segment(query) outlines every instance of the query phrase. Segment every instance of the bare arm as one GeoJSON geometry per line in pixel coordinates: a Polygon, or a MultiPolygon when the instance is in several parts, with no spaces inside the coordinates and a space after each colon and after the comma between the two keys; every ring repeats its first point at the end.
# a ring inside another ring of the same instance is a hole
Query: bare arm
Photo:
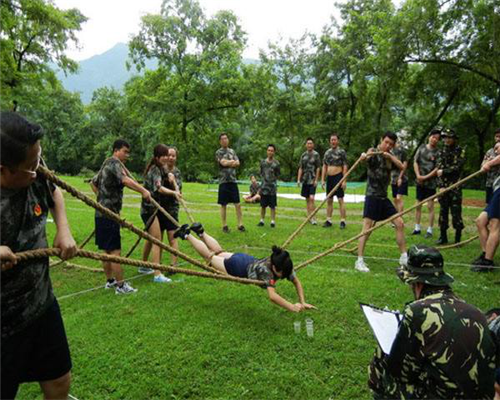
{"type": "Polygon", "coordinates": [[[316,173],[315,178],[313,184],[315,186],[316,186],[320,176],[320,169],[319,166],[316,170],[316,173]]]}
{"type": "Polygon", "coordinates": [[[96,185],[91,181],[90,184],[90,186],[95,195],[98,195],[98,189],[96,185]]]}
{"type": "Polygon", "coordinates": [[[134,180],[129,177],[125,175],[123,175],[122,180],[123,185],[124,185],[130,189],[140,193],[145,200],[149,201],[151,196],[149,192],[142,186],[134,180]]]}
{"type": "Polygon", "coordinates": [[[50,209],[50,211],[56,225],[56,230],[57,230],[53,245],[55,247],[61,249],[60,259],[65,260],[71,258],[76,254],[77,248],[76,243],[71,233],[65,210],[63,194],[59,188],[56,188],[53,193],[54,207],[50,209]]]}
{"type": "Polygon", "coordinates": [[[323,164],[321,178],[321,184],[324,189],[325,183],[325,179],[328,166],[325,164],[323,164]]]}
{"type": "Polygon", "coordinates": [[[268,286],[267,291],[270,301],[283,308],[289,311],[294,312],[299,312],[301,311],[301,307],[295,304],[293,304],[288,301],[279,295],[273,287],[269,287],[268,286]]]}
{"type": "Polygon", "coordinates": [[[297,183],[299,186],[302,178],[303,172],[302,167],[299,167],[297,179],[297,183]]]}
{"type": "Polygon", "coordinates": [[[305,298],[303,288],[300,281],[298,277],[294,276],[296,277],[292,281],[296,289],[300,304],[303,308],[304,309],[316,309],[316,307],[312,305],[305,302],[305,298]]]}
{"type": "Polygon", "coordinates": [[[485,171],[489,171],[491,168],[492,167],[499,165],[500,165],[500,155],[497,155],[496,157],[488,161],[482,165],[482,170],[485,171]]]}

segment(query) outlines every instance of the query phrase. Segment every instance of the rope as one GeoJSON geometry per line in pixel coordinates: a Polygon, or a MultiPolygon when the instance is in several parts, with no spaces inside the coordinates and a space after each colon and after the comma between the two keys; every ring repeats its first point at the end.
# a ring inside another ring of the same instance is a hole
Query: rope
{"type": "Polygon", "coordinates": [[[467,181],[479,175],[485,171],[479,170],[443,190],[405,210],[396,214],[367,230],[360,233],[352,238],[337,244],[328,250],[300,264],[296,269],[297,271],[342,247],[376,230],[398,218],[406,214],[429,201],[433,200],[452,190],[461,185],[467,181]]]}
{"type": "MultiPolygon", "coordinates": [[[[151,262],[147,262],[118,256],[114,256],[106,254],[102,254],[85,250],[78,249],[75,256],[97,260],[117,263],[139,267],[147,267],[165,272],[180,273],[195,276],[235,282],[245,284],[251,284],[259,286],[263,286],[263,281],[237,277],[229,275],[216,274],[175,267],[167,266],[151,262]]],[[[47,248],[15,253],[15,254],[19,262],[40,258],[54,256],[59,256],[62,251],[58,248],[47,248]]],[[[2,264],[2,272],[6,269],[2,264]]]]}
{"type": "MultiPolygon", "coordinates": [[[[148,231],[154,221],[155,218],[157,214],[158,210],[155,210],[153,214],[151,215],[146,224],[146,226],[144,230],[145,232],[149,232],[148,231]]],[[[126,253],[125,257],[128,258],[138,246],[142,238],[139,235],[136,241],[129,251],[126,253]]]]}
{"type": "Polygon", "coordinates": [[[69,268],[73,268],[85,270],[96,273],[102,273],[104,272],[102,268],[93,268],[85,266],[79,264],[69,263],[71,262],[66,262],[64,266],[65,267],[69,268]]]}
{"type": "Polygon", "coordinates": [[[479,235],[477,235],[465,240],[454,244],[437,246],[436,248],[442,250],[451,249],[461,247],[479,238],[479,235]]]}
{"type": "MultiPolygon", "coordinates": [[[[95,231],[94,229],[88,236],[78,247],[78,248],[83,249],[86,244],[91,240],[95,233],[95,231]]],[[[50,267],[55,267],[63,263],[65,261],[61,260],[60,260],[51,264],[50,263],[50,267]]]]}
{"type": "Polygon", "coordinates": [[[345,182],[347,178],[350,174],[357,166],[361,161],[361,155],[356,161],[337,184],[328,194],[322,202],[316,208],[299,226],[290,236],[284,243],[281,247],[284,249],[296,238],[301,231],[306,225],[317,213],[328,200],[331,195],[336,192],[341,185],[345,182]]]}
{"type": "Polygon", "coordinates": [[[194,223],[195,221],[195,220],[190,212],[187,207],[185,200],[182,198],[179,199],[179,200],[187,215],[191,223],[194,223]]]}
{"type": "Polygon", "coordinates": [[[213,273],[221,274],[221,272],[212,267],[205,264],[189,256],[170,246],[146,232],[136,227],[132,224],[121,218],[120,215],[115,213],[76,189],[62,180],[44,166],[40,166],[39,171],[43,173],[48,180],[67,191],[69,193],[91,207],[99,211],[109,219],[113,220],[125,228],[131,231],[137,235],[149,241],[187,261],[194,265],[213,273]]]}

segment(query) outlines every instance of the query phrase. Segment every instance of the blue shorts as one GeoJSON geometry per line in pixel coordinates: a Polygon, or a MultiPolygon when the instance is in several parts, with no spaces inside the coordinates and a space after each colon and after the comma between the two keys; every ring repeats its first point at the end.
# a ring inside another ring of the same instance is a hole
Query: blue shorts
{"type": "Polygon", "coordinates": [[[247,267],[251,264],[256,261],[256,258],[245,253],[234,253],[231,257],[224,260],[224,265],[228,274],[234,276],[239,277],[246,278],[248,277],[247,272],[247,267]]]}
{"type": "Polygon", "coordinates": [[[486,194],[485,200],[486,204],[489,204],[493,196],[493,188],[491,187],[486,187],[485,196],[486,194]]]}
{"type": "Polygon", "coordinates": [[[500,219],[500,189],[497,189],[493,194],[493,195],[490,201],[484,211],[486,211],[488,215],[488,219],[500,219]]]}
{"type": "Polygon", "coordinates": [[[111,251],[116,250],[120,250],[121,248],[120,224],[113,220],[103,217],[95,217],[95,243],[100,250],[111,251]]]}
{"type": "Polygon", "coordinates": [[[316,192],[316,185],[302,184],[301,192],[301,196],[305,198],[307,198],[311,196],[314,196],[316,192]]]}
{"type": "Polygon", "coordinates": [[[392,194],[393,198],[396,198],[398,194],[399,195],[408,195],[408,181],[404,181],[401,186],[399,186],[396,184],[391,184],[392,194]]]}
{"type": "Polygon", "coordinates": [[[422,201],[436,194],[436,189],[434,188],[430,188],[423,186],[417,185],[416,188],[416,197],[418,201],[422,201]]]}
{"type": "Polygon", "coordinates": [[[378,197],[374,196],[366,196],[364,205],[363,218],[368,218],[374,221],[382,221],[392,216],[397,213],[395,208],[391,201],[387,198],[378,197]]]}
{"type": "MultiPolygon", "coordinates": [[[[340,182],[343,177],[343,173],[340,173],[335,175],[329,176],[327,177],[326,192],[327,194],[340,182]]],[[[332,197],[337,196],[337,198],[343,198],[344,196],[344,190],[340,187],[329,197],[334,198],[332,197]]]]}

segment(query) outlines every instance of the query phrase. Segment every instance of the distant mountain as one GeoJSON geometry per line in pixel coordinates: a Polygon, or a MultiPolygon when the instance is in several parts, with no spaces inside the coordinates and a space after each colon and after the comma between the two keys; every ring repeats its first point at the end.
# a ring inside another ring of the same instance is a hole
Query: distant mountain
{"type": "MultiPolygon", "coordinates": [[[[57,77],[62,83],[66,90],[80,92],[83,103],[88,105],[91,101],[93,92],[97,89],[104,86],[111,87],[121,90],[126,82],[132,77],[138,74],[134,66],[129,72],[126,67],[126,62],[128,58],[128,45],[123,43],[119,43],[102,54],[96,55],[79,63],[79,72],[76,74],[70,74],[66,77],[62,71],[57,71],[57,77]]],[[[156,69],[158,64],[156,60],[146,60],[146,69],[156,69]]],[[[258,64],[260,60],[248,59],[243,59],[244,64],[258,64]]]]}

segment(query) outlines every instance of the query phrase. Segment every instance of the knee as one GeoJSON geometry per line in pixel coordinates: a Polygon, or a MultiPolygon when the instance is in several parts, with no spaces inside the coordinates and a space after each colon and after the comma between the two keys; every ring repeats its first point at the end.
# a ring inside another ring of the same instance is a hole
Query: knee
{"type": "Polygon", "coordinates": [[[400,229],[404,229],[404,222],[402,218],[398,218],[394,220],[394,225],[395,223],[396,228],[400,229]]]}

